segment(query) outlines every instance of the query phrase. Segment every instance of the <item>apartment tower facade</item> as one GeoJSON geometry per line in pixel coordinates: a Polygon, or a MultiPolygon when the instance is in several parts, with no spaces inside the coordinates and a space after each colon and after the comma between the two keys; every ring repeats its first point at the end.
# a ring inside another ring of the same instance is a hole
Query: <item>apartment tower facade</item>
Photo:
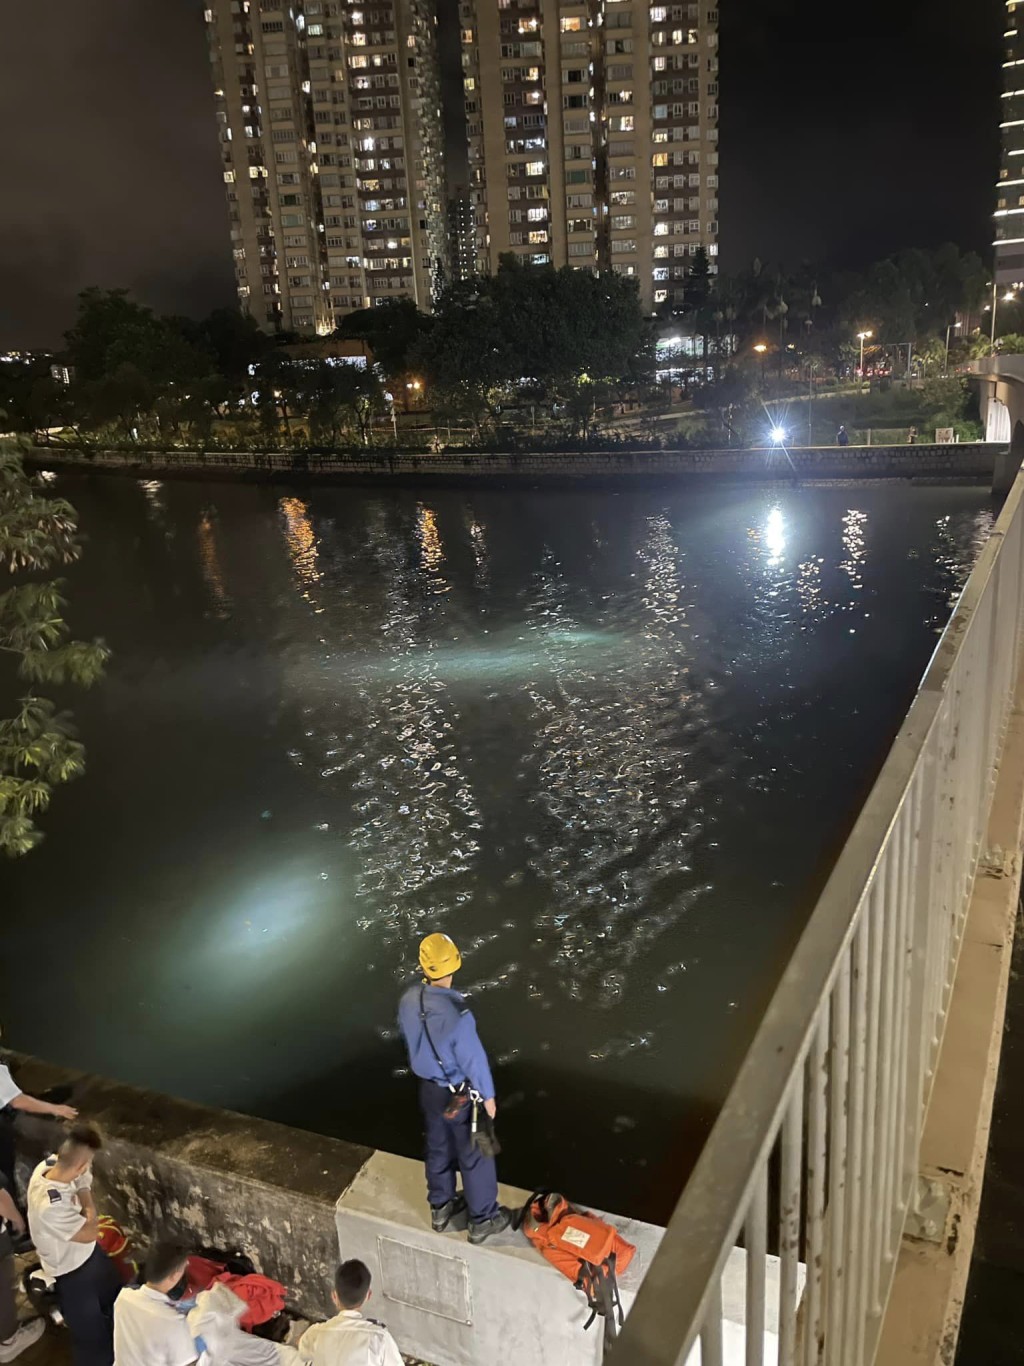
{"type": "Polygon", "coordinates": [[[718,252],[718,10],[707,2],[651,4],[644,0],[461,0],[463,66],[477,270],[494,271],[503,252],[533,261],[615,271],[636,278],[645,309],[682,302],[684,279],[701,245],[715,271],[718,252]]]}
{"type": "Polygon", "coordinates": [[[298,0],[284,6],[271,0],[209,0],[205,11],[237,287],[241,305],[263,328],[327,335],[345,313],[405,296],[427,310],[450,276],[444,186],[442,132],[434,9],[429,0],[298,0]]]}
{"type": "Polygon", "coordinates": [[[995,286],[1010,286],[1024,282],[1024,38],[1021,31],[1024,20],[1024,0],[1006,0],[1003,40],[1003,90],[1001,102],[1001,154],[995,223],[995,286]]]}

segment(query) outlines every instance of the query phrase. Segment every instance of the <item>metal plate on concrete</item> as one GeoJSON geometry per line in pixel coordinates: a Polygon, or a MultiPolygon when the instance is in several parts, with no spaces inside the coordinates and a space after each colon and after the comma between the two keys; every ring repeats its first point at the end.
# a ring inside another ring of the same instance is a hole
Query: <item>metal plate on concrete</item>
{"type": "Polygon", "coordinates": [[[385,1298],[467,1325],[472,1323],[472,1309],[467,1261],[460,1257],[445,1255],[378,1235],[378,1251],[381,1273],[381,1288],[385,1298]]]}

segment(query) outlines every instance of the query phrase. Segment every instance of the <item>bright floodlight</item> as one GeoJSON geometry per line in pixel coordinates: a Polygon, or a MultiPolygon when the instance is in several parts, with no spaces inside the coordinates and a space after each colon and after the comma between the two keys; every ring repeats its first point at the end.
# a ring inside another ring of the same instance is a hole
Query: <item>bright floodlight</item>
{"type": "Polygon", "coordinates": [[[773,426],[770,432],[771,442],[776,445],[785,443],[786,437],[786,433],[785,429],[779,426],[773,426]]]}

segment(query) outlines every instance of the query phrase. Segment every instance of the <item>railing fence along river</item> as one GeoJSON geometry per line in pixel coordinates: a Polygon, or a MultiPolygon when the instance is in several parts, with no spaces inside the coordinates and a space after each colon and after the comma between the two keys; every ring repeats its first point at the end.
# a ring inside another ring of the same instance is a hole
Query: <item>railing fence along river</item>
{"type": "Polygon", "coordinates": [[[765,1252],[777,1247],[781,1260],[778,1313],[780,1366],[867,1366],[873,1359],[919,1165],[922,1125],[943,1033],[967,911],[989,816],[1001,749],[1017,683],[1024,612],[1024,476],[1019,476],[946,628],[899,734],[794,953],[671,1220],[629,1319],[620,1351],[635,1366],[684,1362],[699,1337],[702,1366],[723,1366],[722,1273],[730,1251],[741,1234],[747,1251],[744,1323],[746,1366],[765,1361],[765,1252]],[[800,1262],[807,1268],[803,1296],[798,1295],[800,1262]]]}

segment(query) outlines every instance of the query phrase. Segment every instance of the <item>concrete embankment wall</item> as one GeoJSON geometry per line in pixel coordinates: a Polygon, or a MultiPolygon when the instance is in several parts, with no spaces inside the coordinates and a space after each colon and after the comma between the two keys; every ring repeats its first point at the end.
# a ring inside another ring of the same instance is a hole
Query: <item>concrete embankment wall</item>
{"type": "Polygon", "coordinates": [[[378,451],[364,455],[330,457],[284,451],[199,453],[146,451],[81,453],[67,448],[34,447],[30,459],[52,467],[65,466],[121,471],[140,476],[266,479],[286,476],[364,483],[417,482],[457,483],[574,482],[585,480],[708,478],[746,482],[813,480],[889,479],[986,482],[992,479],[996,456],[1006,449],[997,443],[976,442],[947,445],[859,446],[781,450],[597,451],[413,454],[378,451]]]}
{"type": "MultiPolygon", "coordinates": [[[[197,1245],[247,1253],[260,1271],[286,1284],[291,1305],[314,1320],[331,1316],[330,1287],[339,1257],[360,1257],[370,1267],[374,1281],[373,1315],[387,1324],[405,1354],[438,1366],[599,1366],[603,1351],[600,1324],[584,1333],[587,1310],[582,1296],[515,1231],[471,1248],[464,1234],[436,1234],[431,1230],[421,1164],[402,1157],[60,1068],[13,1052],[4,1054],[20,1086],[31,1095],[69,1084],[80,1114],[101,1124],[107,1141],[94,1166],[97,1205],[120,1221],[139,1253],[159,1231],[181,1236],[197,1245]]],[[[735,1249],[726,1270],[723,1332],[728,1366],[742,1363],[745,1252],[735,1249]]],[[[619,1280],[627,1313],[664,1230],[618,1215],[605,1215],[638,1250],[632,1264],[619,1280]]],[[[18,1119],[21,1178],[60,1141],[62,1127],[54,1121],[21,1115],[18,1119]]],[[[766,1361],[777,1355],[779,1261],[767,1258],[766,1361]]],[[[521,1206],[528,1193],[502,1185],[500,1199],[511,1207],[521,1206]]],[[[420,1123],[414,1094],[410,1090],[410,1126],[420,1123]]]]}

